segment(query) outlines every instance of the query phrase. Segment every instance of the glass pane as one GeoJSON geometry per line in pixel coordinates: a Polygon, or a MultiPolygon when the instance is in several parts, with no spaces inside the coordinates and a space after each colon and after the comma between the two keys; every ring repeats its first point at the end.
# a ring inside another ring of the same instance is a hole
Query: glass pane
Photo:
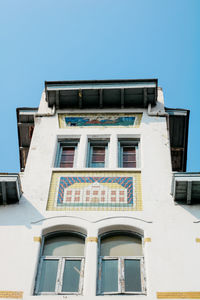
{"type": "Polygon", "coordinates": [[[123,167],[136,167],[136,152],[135,147],[123,147],[123,167]]]}
{"type": "Polygon", "coordinates": [[[126,168],[136,168],[136,162],[132,162],[128,161],[130,162],[123,162],[123,167],[126,168]]]}
{"type": "Polygon", "coordinates": [[[105,147],[93,147],[92,160],[93,164],[95,162],[104,162],[105,160],[105,147]]]}
{"type": "Polygon", "coordinates": [[[60,168],[72,168],[73,167],[73,163],[61,163],[60,166],[60,168]]]}
{"type": "Polygon", "coordinates": [[[118,292],[118,260],[102,260],[101,280],[101,291],[102,293],[109,292],[118,292]]]}
{"type": "Polygon", "coordinates": [[[79,260],[66,260],[65,263],[63,278],[62,291],[63,292],[78,292],[79,290],[79,283],[81,267],[81,261],[79,260]]]}
{"type": "Polygon", "coordinates": [[[97,168],[104,167],[104,161],[103,163],[99,162],[94,162],[96,163],[92,162],[90,167],[97,168]]]}
{"type": "Polygon", "coordinates": [[[101,256],[142,256],[142,247],[141,240],[139,237],[135,236],[117,235],[112,235],[114,236],[109,236],[102,239],[101,242],[101,256]]]}
{"type": "Polygon", "coordinates": [[[60,167],[73,167],[74,158],[75,148],[76,147],[63,147],[62,149],[62,153],[60,163],[60,167]]]}
{"type": "Polygon", "coordinates": [[[125,268],[125,291],[128,292],[128,291],[133,292],[140,292],[141,290],[141,284],[140,265],[140,260],[132,260],[126,259],[125,262],[124,266],[125,268]]]}
{"type": "Polygon", "coordinates": [[[41,275],[39,281],[40,279],[39,288],[39,293],[42,292],[55,292],[56,278],[57,276],[58,260],[43,260],[42,267],[41,275]]]}
{"type": "Polygon", "coordinates": [[[46,238],[43,253],[43,255],[62,256],[84,256],[84,239],[78,237],[67,235],[61,235],[63,236],[58,236],[46,238]]]}

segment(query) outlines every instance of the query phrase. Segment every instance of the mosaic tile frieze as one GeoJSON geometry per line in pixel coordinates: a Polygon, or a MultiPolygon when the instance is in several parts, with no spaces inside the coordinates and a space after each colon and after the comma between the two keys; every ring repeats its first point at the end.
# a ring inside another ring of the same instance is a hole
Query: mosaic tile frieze
{"type": "Polygon", "coordinates": [[[139,127],[141,122],[142,114],[102,114],[99,113],[95,114],[59,114],[59,124],[60,128],[77,127],[102,127],[100,126],[107,127],[139,127]]]}
{"type": "Polygon", "coordinates": [[[140,173],[107,172],[103,173],[97,172],[98,173],[84,172],[71,173],[63,172],[56,172],[52,174],[47,210],[142,210],[141,188],[140,179],[140,173]]]}

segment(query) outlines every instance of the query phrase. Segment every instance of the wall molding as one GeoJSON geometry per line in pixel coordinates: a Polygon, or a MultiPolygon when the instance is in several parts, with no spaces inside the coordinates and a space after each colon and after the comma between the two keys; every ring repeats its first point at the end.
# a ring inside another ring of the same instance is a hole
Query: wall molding
{"type": "Polygon", "coordinates": [[[200,299],[200,292],[157,292],[157,299],[200,299]]]}

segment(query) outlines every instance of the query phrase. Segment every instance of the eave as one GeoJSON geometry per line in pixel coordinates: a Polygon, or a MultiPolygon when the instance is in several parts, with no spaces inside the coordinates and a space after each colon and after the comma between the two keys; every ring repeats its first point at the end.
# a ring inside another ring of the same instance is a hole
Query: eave
{"type": "Polygon", "coordinates": [[[157,93],[158,79],[129,79],[127,80],[94,80],[72,81],[45,81],[45,87],[46,101],[48,102],[48,106],[51,107],[55,106],[58,109],[67,109],[76,108],[80,109],[89,108],[114,108],[147,107],[149,103],[153,106],[156,105],[157,99],[157,93]]]}
{"type": "Polygon", "coordinates": [[[17,108],[16,113],[17,111],[17,117],[18,137],[19,146],[20,166],[20,170],[23,171],[25,167],[28,154],[32,136],[34,128],[34,116],[35,114],[38,110],[38,108],[31,108],[23,107],[21,108],[17,108]]]}
{"type": "Polygon", "coordinates": [[[187,158],[188,135],[189,121],[189,117],[190,111],[185,109],[178,109],[166,108],[166,111],[169,115],[169,125],[170,145],[171,149],[172,169],[173,171],[186,172],[187,158]]]}

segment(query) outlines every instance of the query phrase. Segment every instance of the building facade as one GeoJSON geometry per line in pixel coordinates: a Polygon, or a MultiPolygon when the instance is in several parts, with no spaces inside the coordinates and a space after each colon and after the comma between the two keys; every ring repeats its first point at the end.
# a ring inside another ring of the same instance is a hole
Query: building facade
{"type": "Polygon", "coordinates": [[[186,173],[189,110],[165,108],[162,88],[158,87],[156,79],[143,80],[68,81],[58,82],[45,82],[45,88],[38,108],[17,108],[17,116],[21,172],[17,174],[0,174],[0,212],[1,236],[0,261],[1,269],[0,298],[47,299],[70,299],[77,297],[84,299],[130,297],[134,299],[200,299],[200,205],[200,173],[186,173]]]}

